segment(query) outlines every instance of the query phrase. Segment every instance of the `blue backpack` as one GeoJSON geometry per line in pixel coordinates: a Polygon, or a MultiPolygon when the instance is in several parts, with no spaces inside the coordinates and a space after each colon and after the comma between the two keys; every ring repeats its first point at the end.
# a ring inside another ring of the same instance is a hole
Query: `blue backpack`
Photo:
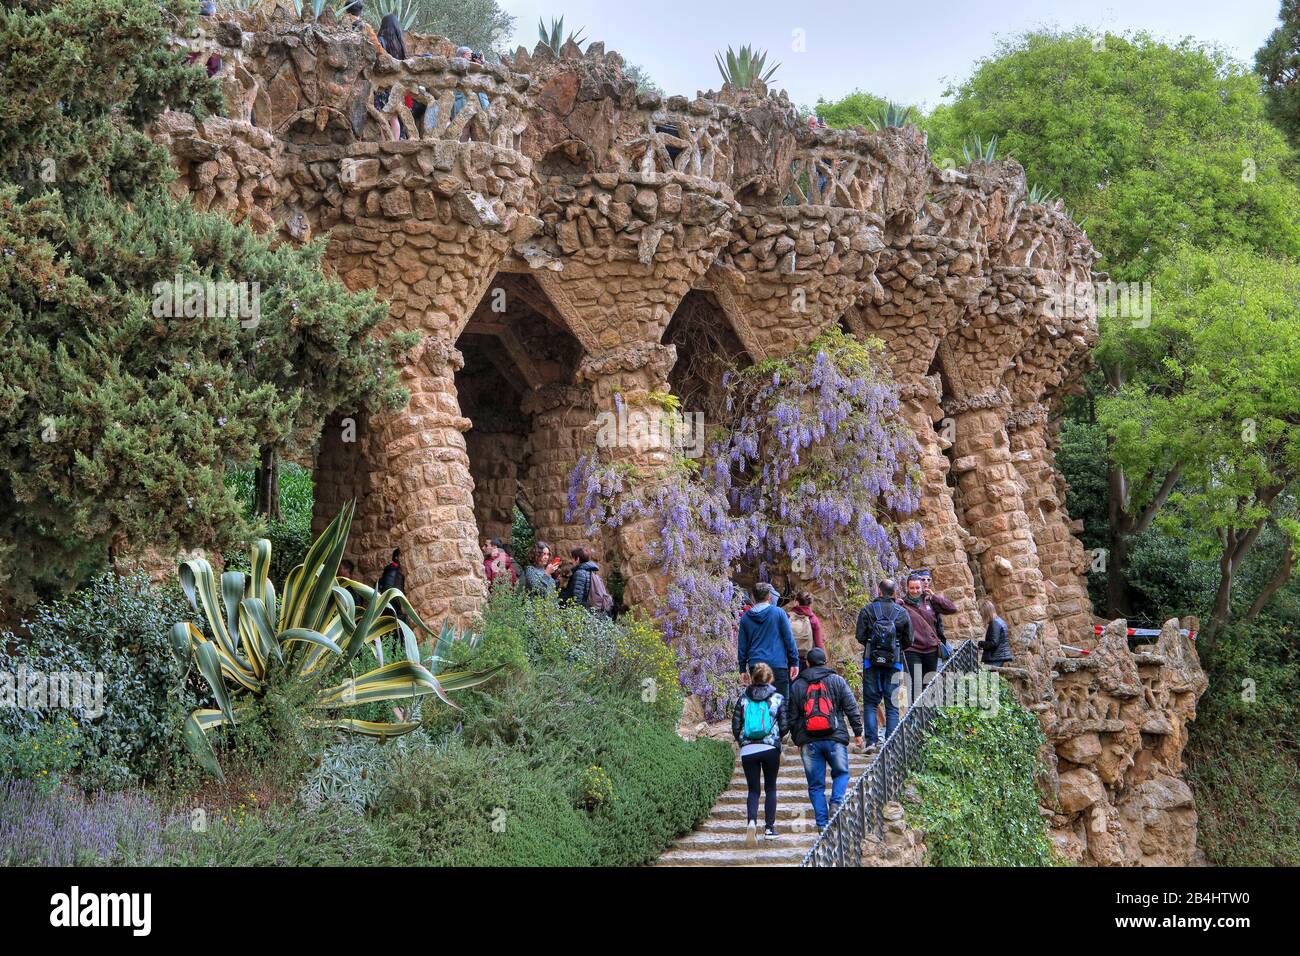
{"type": "Polygon", "coordinates": [[[774,721],[769,699],[761,701],[755,701],[745,695],[743,701],[744,711],[743,716],[742,739],[751,742],[760,742],[766,739],[772,732],[774,721]]]}

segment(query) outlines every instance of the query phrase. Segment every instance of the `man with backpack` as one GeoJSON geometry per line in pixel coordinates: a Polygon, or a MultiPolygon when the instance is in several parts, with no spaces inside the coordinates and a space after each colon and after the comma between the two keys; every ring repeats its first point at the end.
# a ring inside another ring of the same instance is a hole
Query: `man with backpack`
{"type": "Polygon", "coordinates": [[[895,581],[887,578],[880,582],[877,597],[862,608],[856,621],[855,638],[863,647],[863,704],[869,748],[874,749],[883,742],[878,733],[877,707],[883,700],[886,712],[885,740],[892,734],[898,725],[899,715],[894,690],[903,669],[903,652],[912,645],[912,626],[908,613],[894,601],[895,581]]]}
{"type": "Polygon", "coordinates": [[[595,613],[609,616],[612,612],[614,603],[599,573],[599,565],[591,559],[589,551],[582,547],[576,547],[570,551],[574,565],[568,582],[559,594],[561,598],[582,606],[595,613]]]}
{"type": "Polygon", "coordinates": [[[847,747],[851,728],[854,741],[860,748],[863,744],[863,724],[856,700],[847,682],[826,664],[825,649],[814,647],[807,653],[809,668],[800,672],[791,689],[789,709],[791,739],[800,749],[809,795],[818,829],[823,830],[845,798],[850,776],[847,747]],[[826,768],[831,770],[831,796],[828,807],[826,796],[826,768]]]}
{"type": "Polygon", "coordinates": [[[770,584],[762,582],[755,584],[753,591],[756,603],[742,614],[738,630],[738,666],[743,684],[748,682],[750,668],[759,663],[767,664],[774,673],[774,685],[778,693],[788,697],[790,684],[798,672],[798,654],[787,613],[776,604],[776,593],[770,584]]]}

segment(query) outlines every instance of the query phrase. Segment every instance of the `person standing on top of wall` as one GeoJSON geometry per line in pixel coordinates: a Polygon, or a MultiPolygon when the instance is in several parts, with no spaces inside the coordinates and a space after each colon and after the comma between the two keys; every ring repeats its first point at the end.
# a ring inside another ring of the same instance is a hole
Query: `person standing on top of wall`
{"type": "Polygon", "coordinates": [[[787,613],[775,603],[778,596],[770,584],[760,582],[754,586],[755,604],[741,616],[738,632],[738,668],[743,683],[748,681],[750,669],[757,663],[766,663],[774,671],[774,685],[781,696],[788,696],[790,683],[797,675],[799,659],[787,613]]]}
{"type": "Polygon", "coordinates": [[[909,614],[895,602],[895,582],[887,577],[879,583],[877,597],[862,608],[856,621],[855,638],[863,647],[863,704],[868,749],[874,749],[884,742],[878,735],[877,707],[883,702],[885,706],[886,722],[885,739],[892,735],[899,721],[896,687],[903,667],[903,652],[912,644],[912,627],[909,614]]]}
{"type": "Polygon", "coordinates": [[[543,596],[554,593],[556,589],[554,577],[560,566],[560,558],[552,558],[550,547],[547,542],[539,540],[534,543],[531,563],[524,571],[523,580],[525,593],[530,596],[543,596]]]}
{"type": "Polygon", "coordinates": [[[801,670],[807,666],[807,653],[814,647],[825,649],[822,633],[822,626],[820,620],[812,610],[812,596],[810,592],[800,591],[796,595],[794,604],[789,609],[792,632],[799,655],[799,666],[801,670]]]}
{"type": "Polygon", "coordinates": [[[732,710],[732,734],[740,748],[740,756],[747,783],[747,813],[746,846],[755,847],[760,788],[765,792],[764,811],[765,837],[776,837],[777,792],[776,782],[781,760],[781,740],[789,731],[789,712],[785,697],[773,687],[773,669],[764,663],[757,663],[750,669],[748,686],[742,691],[732,710]]]}
{"type": "Polygon", "coordinates": [[[1013,657],[1009,637],[1008,625],[997,613],[994,603],[986,599],[980,606],[981,617],[985,627],[984,638],[979,643],[982,653],[982,664],[989,666],[1002,666],[1011,662],[1013,657]]]}
{"type": "Polygon", "coordinates": [[[498,538],[491,538],[483,544],[482,551],[484,559],[484,569],[489,588],[499,579],[504,580],[508,579],[510,584],[514,585],[518,579],[518,572],[511,557],[505,549],[503,542],[498,538]]]}
{"type": "Polygon", "coordinates": [[[956,613],[956,606],[941,594],[932,591],[927,593],[926,580],[922,575],[914,573],[908,577],[906,594],[901,602],[911,621],[912,635],[912,645],[906,651],[907,674],[911,680],[912,700],[917,699],[926,682],[925,678],[937,670],[940,653],[940,641],[936,624],[937,615],[956,613]]]}

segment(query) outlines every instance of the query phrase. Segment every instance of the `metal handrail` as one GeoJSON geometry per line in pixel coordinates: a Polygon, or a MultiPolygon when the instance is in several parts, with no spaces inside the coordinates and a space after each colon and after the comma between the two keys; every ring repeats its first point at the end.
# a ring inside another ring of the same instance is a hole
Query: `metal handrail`
{"type": "Polygon", "coordinates": [[[899,796],[909,773],[922,749],[936,709],[943,682],[937,679],[947,672],[968,673],[977,671],[979,667],[975,641],[967,640],[938,668],[934,678],[910,706],[893,733],[885,742],[861,776],[851,783],[849,796],[837,810],[802,861],[800,866],[861,866],[863,854],[863,841],[868,831],[877,836],[883,835],[883,806],[899,796]]]}

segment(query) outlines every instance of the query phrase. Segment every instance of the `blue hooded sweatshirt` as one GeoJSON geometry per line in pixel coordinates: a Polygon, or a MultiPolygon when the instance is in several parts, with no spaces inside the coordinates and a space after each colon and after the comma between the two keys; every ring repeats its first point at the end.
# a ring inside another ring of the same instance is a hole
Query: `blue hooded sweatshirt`
{"type": "Polygon", "coordinates": [[[739,626],[738,643],[738,667],[743,673],[752,665],[759,662],[765,662],[775,670],[798,666],[798,654],[787,613],[781,608],[770,603],[765,603],[751,608],[742,615],[739,626]]]}

